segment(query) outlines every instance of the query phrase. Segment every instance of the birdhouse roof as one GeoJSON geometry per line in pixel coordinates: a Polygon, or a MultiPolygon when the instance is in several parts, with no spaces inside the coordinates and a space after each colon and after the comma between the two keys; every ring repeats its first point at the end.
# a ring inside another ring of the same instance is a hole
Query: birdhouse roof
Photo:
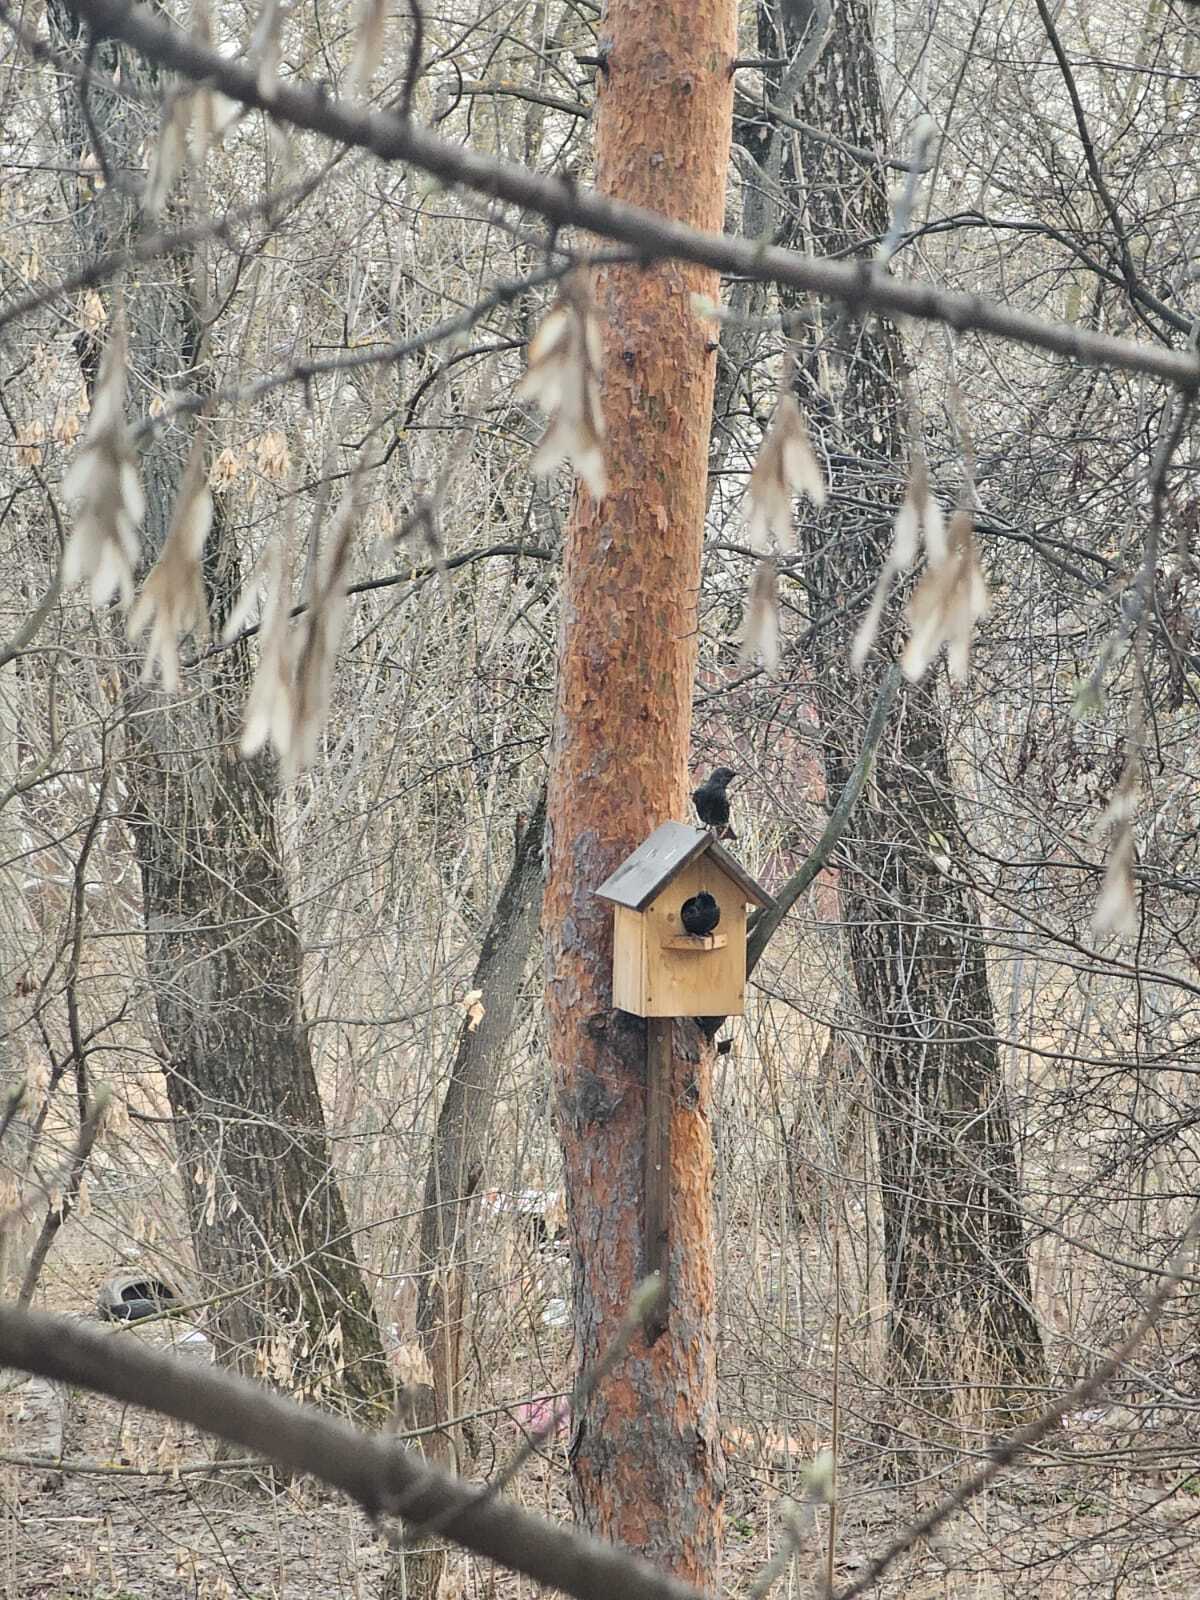
{"type": "Polygon", "coordinates": [[[743,893],[747,902],[762,907],[773,905],[773,899],[709,831],[674,822],[667,822],[654,831],[610,876],[595,892],[605,900],[640,912],[692,861],[706,854],[743,893]]]}

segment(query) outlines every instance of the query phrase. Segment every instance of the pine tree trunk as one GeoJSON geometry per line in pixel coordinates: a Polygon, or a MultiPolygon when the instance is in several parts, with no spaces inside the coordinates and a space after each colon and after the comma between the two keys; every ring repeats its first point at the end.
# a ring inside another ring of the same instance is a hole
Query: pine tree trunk
{"type": "MultiPolygon", "coordinates": [[[[1034,1312],[1017,1168],[978,907],[953,860],[944,872],[933,858],[954,855],[962,841],[933,669],[920,685],[901,690],[841,855],[841,906],[872,1061],[894,1380],[926,1412],[1001,1425],[1035,1406],[1046,1368],[1034,1312]]],[[[843,624],[817,632],[813,652],[828,791],[839,793],[855,757],[882,672],[896,648],[895,607],[861,681],[846,670],[851,638],[883,562],[906,472],[902,345],[897,329],[881,317],[862,321],[827,307],[823,337],[834,400],[822,394],[815,369],[800,372],[797,391],[830,453],[834,495],[821,519],[801,518],[810,553],[804,572],[812,616],[842,609],[843,624]]],[[[883,168],[801,134],[794,136],[801,161],[783,160],[784,242],[822,254],[870,255],[890,222],[883,168]]],[[[800,89],[798,117],[860,149],[888,150],[869,6],[862,0],[836,0],[826,46],[800,89]]],[[[765,56],[779,52],[772,7],[762,4],[759,42],[765,56]]],[[[801,37],[792,22],[784,30],[785,54],[795,52],[801,37]]],[[[785,309],[801,304],[784,290],[785,309]]]]}
{"type": "MultiPolygon", "coordinates": [[[[204,1291],[217,1295],[206,1322],[222,1360],[324,1398],[373,1399],[387,1387],[378,1332],[334,1175],[301,1003],[301,953],[276,831],[274,781],[265,762],[240,762],[236,753],[238,710],[248,685],[250,660],[244,647],[224,654],[213,669],[196,669],[177,701],[127,680],[125,697],[127,810],[142,873],[148,971],[164,1047],[166,1088],[174,1120],[183,1191],[204,1291]]],[[[132,93],[110,92],[98,81],[88,93],[91,115],[116,182],[86,194],[70,189],[82,257],[131,242],[145,226],[136,203],[137,179],[156,134],[161,75],[152,64],[105,41],[96,49],[96,65],[132,93]]],[[[144,409],[152,396],[185,384],[202,389],[209,382],[190,255],[161,258],[124,284],[133,407],[144,409]]],[[[161,430],[140,454],[147,509],[142,533],[145,565],[153,561],[165,538],[190,441],[180,426],[161,430]]],[[[238,550],[218,496],[206,565],[210,607],[220,617],[239,581],[238,550]]],[[[74,162],[91,145],[75,83],[62,80],[62,136],[74,162]]],[[[64,0],[50,0],[48,15],[57,43],[78,58],[86,46],[79,20],[64,0]]],[[[95,377],[99,351],[83,333],[76,342],[88,381],[95,377]]]]}
{"type": "MultiPolygon", "coordinates": [[[[611,912],[593,893],[608,874],[661,821],[685,818],[687,763],[714,360],[711,326],[698,315],[691,296],[718,292],[713,273],[675,264],[602,269],[594,286],[604,322],[604,402],[609,493],[600,505],[580,490],[569,527],[563,584],[559,682],[549,796],[549,880],[545,906],[548,1013],[574,1254],[577,1356],[587,1368],[609,1348],[640,1275],[647,1030],[642,1022],[611,1007],[611,912]]],[[[716,1413],[710,1048],[694,1023],[675,1027],[670,1140],[671,1294],[667,1327],[650,1345],[639,1334],[576,1421],[571,1453],[577,1508],[585,1525],[700,1585],[715,1582],[724,1478],[716,1413]]],[[[721,226],[729,142],[736,9],[731,0],[610,0],[603,23],[607,57],[597,90],[597,181],[602,191],[711,229],[721,226]]]]}

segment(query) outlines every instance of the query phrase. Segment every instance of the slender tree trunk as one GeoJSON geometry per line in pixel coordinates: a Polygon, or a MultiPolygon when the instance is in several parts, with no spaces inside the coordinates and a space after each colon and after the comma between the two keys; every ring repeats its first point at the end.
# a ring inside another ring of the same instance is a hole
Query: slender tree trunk
{"type": "MultiPolygon", "coordinates": [[[[148,970],[165,1052],[165,1074],[197,1264],[209,1290],[220,1293],[207,1322],[222,1359],[323,1397],[373,1398],[385,1388],[382,1353],[369,1294],[357,1264],[342,1198],[333,1174],[301,1000],[301,952],[276,832],[274,779],[264,762],[240,762],[235,750],[238,710],[247,686],[250,659],[244,649],[230,651],[177,701],[137,685],[126,688],[126,769],[130,821],[142,872],[148,970]]],[[[75,216],[83,256],[134,238],[142,225],[133,190],[156,131],[155,99],[163,87],[155,66],[104,41],[96,50],[96,64],[134,94],[90,88],[89,110],[114,182],[81,199],[75,216]]],[[[162,257],[125,288],[134,405],[181,383],[204,386],[203,335],[190,256],[162,257]]],[[[154,561],[166,534],[189,443],[177,426],[158,433],[140,457],[147,502],[143,536],[146,562],[154,561]]],[[[238,553],[224,508],[218,500],[208,556],[209,601],[219,617],[239,580],[238,553]]],[[[63,80],[63,137],[73,161],[91,144],[74,82],[63,80]]],[[[80,56],[85,44],[78,19],[64,0],[50,0],[48,15],[59,44],[80,56]]],[[[83,334],[78,345],[85,373],[94,378],[98,351],[83,334]]]]}
{"type": "MultiPolygon", "coordinates": [[[[18,662],[13,661],[0,666],[0,790],[9,798],[0,808],[0,941],[0,983],[4,984],[0,1004],[0,1109],[7,1109],[8,1096],[19,1091],[23,1077],[23,1051],[15,1033],[22,993],[27,983],[26,968],[37,945],[37,931],[30,913],[22,863],[25,851],[21,825],[18,755],[22,716],[18,662]]],[[[35,1231],[31,1213],[18,1205],[36,1145],[33,1118],[23,1112],[15,1115],[0,1146],[0,1186],[7,1224],[0,1232],[0,1297],[7,1298],[21,1283],[35,1231]]]]}
{"type": "MultiPolygon", "coordinates": [[[[431,1147],[417,1255],[418,1281],[417,1331],[430,1365],[432,1385],[412,1385],[398,1397],[398,1424],[425,1429],[461,1414],[463,1330],[466,1322],[467,1284],[464,1255],[470,1204],[483,1175],[499,1067],[510,1037],[515,1007],[538,926],[543,878],[542,851],[545,828],[545,794],[518,836],[514,858],[485,935],[471,985],[480,992],[483,1014],[476,1025],[464,1020],[431,1147]]],[[[400,1551],[392,1561],[383,1586],[384,1600],[424,1600],[435,1595],[445,1567],[446,1542],[436,1533],[418,1535],[416,1546],[400,1551]]],[[[462,1452],[462,1430],[456,1427],[425,1433],[419,1442],[427,1458],[445,1470],[454,1470],[462,1452]]]]}
{"type": "Polygon", "coordinates": [[[464,1021],[440,1111],[426,1179],[418,1252],[417,1329],[432,1369],[438,1416],[444,1421],[458,1414],[465,1293],[463,1245],[470,1204],[482,1177],[500,1063],[511,1033],[514,1010],[538,925],[543,878],[542,855],[546,799],[542,796],[519,838],[512,866],[491,918],[474,973],[471,987],[481,993],[483,1014],[476,1027],[464,1021]]]}
{"type": "MultiPolygon", "coordinates": [[[[841,904],[872,1060],[893,1358],[899,1385],[915,1391],[919,1407],[977,1422],[981,1409],[1001,1423],[1036,1403],[1035,1388],[1046,1379],[1042,1346],[1034,1315],[1014,1147],[977,903],[955,867],[942,872],[934,858],[963,842],[933,673],[898,696],[842,853],[841,904]]],[[[836,796],[846,781],[895,641],[895,611],[860,682],[846,672],[849,644],[866,598],[881,568],[906,473],[902,345],[896,328],[881,317],[861,321],[834,311],[822,333],[836,398],[825,400],[814,367],[798,377],[799,399],[816,419],[833,464],[833,502],[819,522],[807,518],[810,558],[805,569],[812,615],[844,606],[845,625],[817,634],[814,655],[828,788],[836,796]]],[[[786,242],[824,254],[870,254],[890,221],[883,171],[839,147],[796,136],[801,162],[783,161],[786,242]]],[[[799,117],[857,147],[883,152],[887,145],[869,5],[863,0],[835,0],[827,45],[801,87],[799,117]]],[[[772,6],[759,10],[762,53],[778,51],[772,6]]],[[[785,53],[795,52],[801,36],[790,22],[784,31],[785,53]]],[[[785,309],[799,305],[785,290],[785,309]]]]}
{"type": "MultiPolygon", "coordinates": [[[[568,532],[563,585],[559,683],[549,791],[549,880],[545,906],[548,1013],[573,1246],[578,1360],[589,1368],[611,1345],[641,1272],[647,1029],[611,1006],[611,914],[593,890],[658,823],[685,816],[687,762],[714,362],[711,333],[691,297],[718,291],[713,274],[686,265],[604,268],[595,283],[604,326],[604,402],[609,492],[600,505],[580,490],[568,532]]],[[[700,1585],[716,1581],[724,1478],[716,1410],[710,1046],[693,1023],[675,1029],[670,1145],[671,1292],[667,1330],[649,1345],[638,1335],[575,1420],[571,1452],[577,1508],[585,1525],[700,1585]]],[[[729,143],[736,8],[731,0],[609,0],[597,113],[597,181],[602,191],[710,229],[721,226],[729,143]]]]}

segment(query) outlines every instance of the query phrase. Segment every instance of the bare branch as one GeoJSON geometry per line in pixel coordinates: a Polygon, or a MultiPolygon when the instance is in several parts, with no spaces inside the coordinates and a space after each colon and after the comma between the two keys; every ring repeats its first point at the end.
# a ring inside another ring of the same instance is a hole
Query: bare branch
{"type": "Polygon", "coordinates": [[[799,869],[776,894],[774,904],[751,922],[747,943],[747,974],[751,974],[770,940],[791,908],[827,863],[845,831],[871,767],[902,675],[900,666],[893,664],[882,682],[864,734],[861,750],[818,843],[799,869]]]}
{"type": "MultiPolygon", "coordinates": [[[[361,111],[288,81],[271,85],[271,94],[264,95],[253,70],[199,45],[181,30],[155,20],[147,8],[115,0],[79,0],[79,12],[86,23],[193,81],[204,81],[234,100],[345,144],[367,149],[386,161],[403,160],[441,180],[541,214],[555,229],[573,225],[636,247],[647,260],[672,258],[705,264],[726,274],[773,281],[850,305],[988,334],[1083,362],[1147,374],[1175,384],[1189,394],[1200,391],[1200,357],[1043,320],[974,295],[942,292],[926,285],[893,278],[866,263],[836,262],[697,230],[642,208],[622,204],[566,180],[541,176],[518,164],[489,157],[469,147],[442,139],[406,120],[361,111]]],[[[0,0],[0,17],[13,21],[8,0],[0,0]]]]}
{"type": "Polygon", "coordinates": [[[872,1588],[898,1557],[939,1528],[952,1514],[983,1491],[1009,1464],[1055,1429],[1067,1414],[1084,1406],[1099,1394],[1130,1358],[1157,1321],[1189,1267],[1193,1241],[1200,1226],[1200,1211],[1193,1215],[1176,1252],[1135,1326],[1116,1350],[1026,1426],[992,1448],[989,1460],[949,1495],[912,1524],[864,1568],[850,1585],[837,1593],[833,1600],[851,1600],[872,1588]]]}
{"type": "Polygon", "coordinates": [[[346,1493],[372,1516],[398,1516],[419,1525],[437,1521],[447,1536],[477,1554],[499,1562],[547,1586],[585,1600],[702,1600],[701,1592],[658,1571],[630,1552],[540,1519],[501,1499],[479,1499],[477,1487],[432,1469],[385,1433],[367,1434],[313,1407],[304,1407],[230,1373],[185,1362],[149,1349],[125,1331],[108,1334],[73,1319],[23,1311],[0,1304],[0,1362],[44,1377],[81,1386],[188,1423],[346,1493]]]}

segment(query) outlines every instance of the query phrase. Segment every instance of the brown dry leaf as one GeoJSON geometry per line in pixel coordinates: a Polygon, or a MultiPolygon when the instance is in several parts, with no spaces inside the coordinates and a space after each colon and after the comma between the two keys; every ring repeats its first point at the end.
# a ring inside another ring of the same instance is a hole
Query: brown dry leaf
{"type": "Polygon", "coordinates": [[[18,462],[25,466],[39,466],[43,460],[46,437],[46,429],[40,419],[34,419],[18,431],[16,445],[18,462]]]}
{"type": "Polygon", "coordinates": [[[290,460],[286,438],[281,430],[272,429],[258,439],[255,449],[258,468],[265,477],[277,482],[282,481],[289,470],[290,460]]]}
{"type": "Polygon", "coordinates": [[[812,449],[804,419],[794,395],[787,390],[781,394],[751,474],[747,493],[749,504],[748,523],[752,542],[757,549],[768,550],[772,536],[780,549],[790,550],[795,547],[795,531],[792,513],[792,497],[803,492],[818,509],[824,505],[827,493],[823,471],[812,449]]]}
{"type": "Polygon", "coordinates": [[[432,1374],[428,1358],[422,1346],[412,1342],[402,1342],[393,1345],[389,1352],[390,1362],[400,1387],[432,1383],[432,1374]]]}
{"type": "Polygon", "coordinates": [[[227,446],[219,452],[213,462],[209,475],[209,483],[214,490],[220,491],[228,488],[242,469],[243,461],[239,454],[227,446]]]}
{"type": "Polygon", "coordinates": [[[757,657],[761,659],[764,669],[772,674],[778,669],[780,658],[780,621],[778,595],[778,577],[775,562],[765,559],[759,562],[753,581],[741,635],[741,657],[743,661],[752,661],[757,657]]]}
{"type": "Polygon", "coordinates": [[[207,638],[207,612],[201,560],[212,519],[212,502],[205,476],[204,463],[205,449],[202,435],[197,432],[163,549],[129,614],[127,626],[130,639],[136,639],[150,626],[151,632],[142,679],[149,682],[157,668],[166,692],[177,692],[179,685],[179,640],[188,631],[207,638]]]}
{"type": "Polygon", "coordinates": [[[351,551],[359,514],[360,476],[357,472],[349,480],[320,551],[311,562],[303,614],[294,630],[289,619],[292,585],[292,522],[256,567],[226,625],[223,637],[230,638],[245,624],[260,584],[266,587],[259,665],[245,709],[241,753],[248,758],[269,742],[274,746],[289,779],[316,759],[319,738],[328,714],[334,664],[344,624],[351,551]]]}
{"type": "Polygon", "coordinates": [[[102,299],[98,292],[93,289],[87,291],[82,297],[80,305],[80,324],[84,331],[94,334],[103,326],[107,319],[107,313],[102,299]]]}
{"type": "Polygon", "coordinates": [[[288,1388],[294,1373],[294,1352],[292,1342],[282,1335],[271,1342],[269,1361],[269,1374],[276,1384],[284,1388],[288,1388]]]}
{"type": "Polygon", "coordinates": [[[67,448],[73,447],[83,426],[87,410],[86,399],[59,411],[53,429],[53,436],[57,443],[67,448]]]}
{"type": "Polygon", "coordinates": [[[598,319],[584,277],[574,273],[564,281],[555,304],[529,344],[527,373],[515,393],[518,399],[534,399],[551,421],[533,458],[532,469],[539,476],[551,475],[563,461],[569,461],[596,500],[602,499],[607,489],[602,446],[604,421],[601,409],[599,379],[602,362],[602,343],[598,319]]]}
{"type": "Polygon", "coordinates": [[[318,742],[330,705],[333,669],[345,621],[351,550],[359,516],[360,476],[356,471],[346,485],[318,562],[314,562],[306,595],[307,608],[301,620],[296,655],[293,744],[285,764],[291,775],[316,760],[318,742]]]}
{"type": "Polygon", "coordinates": [[[468,1032],[475,1032],[485,1015],[485,1008],[482,1003],[483,997],[483,991],[479,989],[472,989],[464,996],[463,1005],[466,1015],[468,1032]]]}
{"type": "Polygon", "coordinates": [[[130,1121],[127,1103],[122,1096],[114,1094],[108,1108],[105,1120],[105,1130],[110,1139],[116,1140],[128,1134],[130,1129],[130,1121]]]}
{"type": "Polygon", "coordinates": [[[136,459],[124,415],[127,345],[123,322],[116,323],[101,362],[85,437],[63,481],[63,496],[78,503],[73,526],[63,557],[62,586],[68,588],[83,580],[89,580],[92,605],[104,605],[118,592],[126,605],[133,600],[133,575],[141,552],[137,531],[144,513],[144,498],[137,472],[136,459]]]}

